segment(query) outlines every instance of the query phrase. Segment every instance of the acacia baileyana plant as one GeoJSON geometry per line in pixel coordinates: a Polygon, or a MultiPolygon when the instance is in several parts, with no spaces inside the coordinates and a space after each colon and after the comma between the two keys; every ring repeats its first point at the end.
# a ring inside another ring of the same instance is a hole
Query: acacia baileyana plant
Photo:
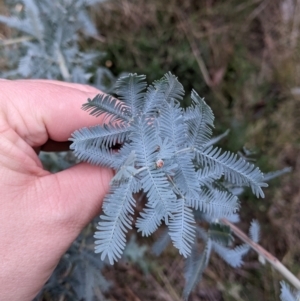
{"type": "MultiPolygon", "coordinates": [[[[104,124],[75,131],[70,139],[72,143],[71,148],[79,159],[97,165],[106,166],[114,169],[116,173],[111,182],[111,188],[103,203],[103,211],[95,234],[96,242],[95,252],[101,254],[101,260],[108,258],[111,265],[120,258],[126,245],[126,233],[134,225],[143,236],[149,236],[163,224],[167,227],[166,235],[184,257],[195,258],[194,249],[195,244],[199,239],[203,241],[205,246],[203,251],[192,264],[189,283],[195,283],[206,266],[212,249],[233,266],[240,266],[242,256],[250,249],[246,244],[232,249],[232,237],[230,228],[221,223],[221,219],[226,218],[232,221],[236,220],[240,202],[234,192],[240,187],[249,187],[257,197],[265,197],[261,187],[266,187],[263,173],[255,166],[237,155],[213,146],[216,140],[211,138],[214,118],[212,111],[205,101],[193,90],[191,94],[192,104],[185,109],[179,106],[184,94],[183,87],[174,75],[167,73],[163,78],[148,86],[143,75],[130,74],[119,79],[116,86],[117,99],[111,96],[102,94],[84,104],[82,108],[94,116],[104,115],[104,124]],[[137,202],[133,195],[141,191],[147,196],[143,211],[135,221],[134,212],[137,202]],[[201,227],[200,223],[208,222],[208,227],[201,227]]],[[[257,241],[259,228],[255,221],[250,228],[250,236],[257,241]]],[[[192,288],[190,284],[185,290],[186,297],[192,288]]]]}

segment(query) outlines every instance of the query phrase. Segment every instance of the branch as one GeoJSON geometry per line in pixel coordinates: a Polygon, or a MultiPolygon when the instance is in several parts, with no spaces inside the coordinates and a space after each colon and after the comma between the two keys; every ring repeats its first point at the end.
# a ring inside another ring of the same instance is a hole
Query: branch
{"type": "Polygon", "coordinates": [[[64,80],[65,81],[69,82],[71,80],[71,76],[68,69],[67,64],[63,55],[58,47],[57,48],[57,60],[60,71],[62,76],[64,80]]]}
{"type": "Polygon", "coordinates": [[[34,40],[34,38],[30,36],[23,36],[23,37],[8,39],[0,39],[0,45],[3,46],[8,46],[18,44],[29,41],[34,40]]]}
{"type": "Polygon", "coordinates": [[[184,17],[180,15],[178,15],[180,22],[180,26],[182,29],[187,39],[188,43],[189,43],[193,54],[195,58],[203,77],[206,84],[210,87],[213,85],[212,81],[206,66],[203,59],[199,48],[194,40],[190,35],[189,32],[190,32],[186,27],[187,20],[186,22],[184,18],[184,17]]]}
{"type": "Polygon", "coordinates": [[[261,256],[267,261],[278,271],[298,290],[300,290],[300,280],[287,269],[278,259],[268,252],[261,246],[258,244],[254,242],[244,233],[237,227],[226,219],[222,218],[220,221],[230,227],[233,233],[238,237],[244,242],[246,243],[261,256]]]}

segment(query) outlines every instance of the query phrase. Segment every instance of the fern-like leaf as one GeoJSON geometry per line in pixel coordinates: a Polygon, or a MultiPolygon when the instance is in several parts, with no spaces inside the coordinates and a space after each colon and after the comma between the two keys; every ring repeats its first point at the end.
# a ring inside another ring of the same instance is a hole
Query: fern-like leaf
{"type": "Polygon", "coordinates": [[[258,168],[241,158],[234,154],[227,151],[221,154],[221,149],[212,147],[210,147],[203,150],[197,149],[196,152],[196,156],[198,163],[204,166],[209,166],[214,168],[218,168],[220,174],[224,174],[226,180],[234,184],[241,186],[250,186],[254,194],[258,197],[264,197],[264,194],[261,188],[269,186],[263,182],[264,178],[262,173],[258,168]]]}
{"type": "Polygon", "coordinates": [[[164,78],[165,78],[167,82],[167,86],[165,90],[164,96],[166,101],[169,102],[173,99],[178,101],[182,100],[182,99],[184,95],[184,91],[183,87],[179,81],[178,81],[176,76],[175,76],[169,72],[170,73],[165,74],[164,78]]]}
{"type": "Polygon", "coordinates": [[[166,223],[167,223],[170,216],[172,219],[172,213],[176,211],[176,196],[173,191],[166,175],[160,170],[154,169],[150,170],[148,169],[141,173],[142,178],[141,181],[142,187],[148,198],[147,202],[147,206],[151,208],[157,207],[158,202],[162,205],[160,214],[162,214],[166,223]]]}
{"type": "Polygon", "coordinates": [[[157,205],[153,208],[145,208],[143,212],[140,213],[140,217],[137,218],[136,225],[138,232],[141,232],[143,236],[148,236],[155,232],[160,225],[161,225],[162,221],[165,216],[165,209],[161,203],[157,203],[157,205]]]}
{"type": "Polygon", "coordinates": [[[117,158],[111,150],[107,150],[106,148],[102,147],[94,147],[96,146],[91,147],[91,146],[83,151],[73,146],[74,147],[73,151],[76,157],[81,160],[89,163],[95,165],[108,167],[113,168],[119,168],[122,161],[117,159],[121,159],[122,158],[117,158]]]}
{"type": "Polygon", "coordinates": [[[159,135],[160,135],[169,139],[175,151],[179,150],[186,145],[187,141],[187,137],[186,133],[187,131],[187,127],[184,122],[182,114],[183,112],[178,103],[173,100],[170,100],[170,104],[166,103],[160,110],[158,121],[158,125],[159,135]]]}
{"type": "Polygon", "coordinates": [[[83,152],[91,147],[97,147],[104,146],[107,148],[109,148],[116,144],[120,144],[124,142],[129,134],[131,128],[121,123],[119,124],[113,124],[109,123],[102,126],[98,125],[93,127],[86,128],[82,128],[74,132],[69,140],[74,142],[70,147],[71,149],[75,149],[83,152]]]}
{"type": "Polygon", "coordinates": [[[249,252],[250,248],[248,245],[244,244],[240,246],[235,247],[234,249],[230,249],[218,243],[214,242],[213,243],[213,250],[225,261],[231,266],[235,268],[240,267],[243,263],[242,257],[249,252]]]}
{"type": "Polygon", "coordinates": [[[269,172],[264,174],[264,179],[265,181],[269,181],[273,179],[278,177],[287,173],[289,173],[293,170],[292,169],[291,167],[285,167],[285,168],[273,172],[269,172]]]}
{"type": "Polygon", "coordinates": [[[226,191],[203,189],[198,199],[187,199],[187,205],[191,207],[204,213],[209,215],[215,219],[217,218],[226,217],[234,213],[238,210],[239,206],[238,198],[226,191]]]}
{"type": "Polygon", "coordinates": [[[201,186],[205,186],[210,185],[217,180],[221,179],[222,173],[219,172],[218,168],[214,168],[209,166],[205,166],[204,168],[199,168],[197,171],[197,180],[200,184],[201,186]]]}
{"type": "Polygon", "coordinates": [[[164,92],[167,82],[165,78],[161,78],[163,79],[154,82],[153,85],[149,85],[145,96],[146,101],[145,101],[143,110],[144,114],[157,115],[158,113],[158,108],[161,107],[165,99],[165,95],[164,92]]]}
{"type": "Polygon", "coordinates": [[[208,264],[212,247],[212,242],[210,238],[206,239],[206,244],[204,250],[200,256],[197,254],[196,250],[193,250],[193,255],[188,259],[188,263],[187,263],[185,276],[186,282],[183,293],[183,296],[184,300],[187,300],[191,292],[194,287],[201,279],[204,271],[208,264]]]}
{"type": "Polygon", "coordinates": [[[204,99],[200,98],[198,94],[193,90],[191,94],[191,97],[193,101],[192,106],[188,108],[185,113],[185,120],[189,127],[189,145],[201,149],[207,144],[211,137],[214,119],[214,116],[209,106],[205,103],[204,99]]]}
{"type": "Polygon", "coordinates": [[[191,153],[188,153],[184,154],[179,157],[176,156],[177,171],[176,172],[173,179],[176,185],[183,194],[184,194],[185,198],[190,199],[196,199],[200,197],[201,190],[200,187],[199,183],[197,180],[197,174],[195,170],[195,168],[192,161],[193,158],[191,153]]]}
{"type": "Polygon", "coordinates": [[[105,94],[99,94],[92,99],[88,99],[87,103],[83,104],[82,109],[91,113],[89,114],[97,117],[104,114],[104,120],[108,118],[111,122],[114,121],[121,121],[125,122],[130,120],[131,113],[129,107],[128,107],[121,102],[117,101],[117,99],[105,94]]]}
{"type": "Polygon", "coordinates": [[[226,225],[224,225],[217,223],[211,223],[209,227],[208,234],[210,236],[213,241],[225,246],[229,246],[232,242],[233,240],[233,236],[232,236],[230,227],[226,225]]]}
{"type": "Polygon", "coordinates": [[[144,75],[130,74],[129,75],[122,77],[117,81],[116,86],[116,91],[119,96],[120,100],[122,100],[128,107],[132,115],[135,116],[139,113],[140,109],[143,108],[145,99],[144,98],[144,91],[146,87],[145,78],[146,78],[144,75]]]}
{"type": "Polygon", "coordinates": [[[29,23],[16,17],[9,17],[1,15],[0,16],[0,22],[10,27],[24,32],[31,35],[32,33],[29,23]]]}
{"type": "Polygon", "coordinates": [[[120,258],[126,245],[126,241],[125,234],[127,229],[131,229],[132,220],[132,216],[134,212],[135,201],[132,195],[132,189],[135,184],[135,180],[132,176],[127,183],[124,183],[115,189],[105,198],[103,206],[104,215],[101,215],[99,224],[97,228],[99,231],[96,232],[94,237],[96,238],[95,245],[96,243],[95,252],[97,253],[101,253],[101,259],[104,260],[107,256],[111,265],[120,258]]]}
{"type": "Polygon", "coordinates": [[[29,22],[31,34],[35,37],[42,43],[44,35],[44,27],[42,22],[41,21],[40,16],[41,14],[37,5],[34,0],[22,0],[25,6],[26,16],[27,14],[27,19],[29,22]]]}
{"type": "Polygon", "coordinates": [[[178,199],[177,202],[176,211],[173,215],[173,217],[168,225],[169,229],[169,233],[174,245],[179,251],[179,253],[186,257],[190,255],[191,250],[191,246],[193,245],[195,237],[195,220],[193,215],[193,211],[185,205],[184,199],[178,199]]]}
{"type": "Polygon", "coordinates": [[[257,220],[253,220],[251,223],[249,231],[249,236],[251,239],[252,240],[256,243],[258,243],[260,239],[260,226],[257,220]]]}
{"type": "Polygon", "coordinates": [[[288,285],[283,281],[280,282],[281,286],[281,293],[280,295],[281,301],[299,301],[300,299],[300,291],[296,292],[297,291],[292,291],[289,285],[288,285]]]}
{"type": "Polygon", "coordinates": [[[171,242],[171,241],[168,229],[165,229],[164,231],[153,245],[152,248],[152,252],[157,256],[161,255],[161,254],[167,247],[171,242]]]}

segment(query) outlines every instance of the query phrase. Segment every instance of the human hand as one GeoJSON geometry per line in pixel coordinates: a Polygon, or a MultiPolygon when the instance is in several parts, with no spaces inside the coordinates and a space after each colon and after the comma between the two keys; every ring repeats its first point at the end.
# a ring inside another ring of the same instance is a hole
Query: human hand
{"type": "Polygon", "coordinates": [[[60,150],[73,131],[84,126],[91,126],[101,122],[101,117],[96,119],[80,109],[83,102],[101,92],[94,88],[83,85],[44,80],[22,80],[16,81],[0,80],[0,215],[0,256],[1,260],[0,279],[0,300],[6,301],[29,300],[33,299],[47,280],[58,263],[60,258],[69,247],[87,223],[100,212],[103,198],[108,190],[110,180],[113,175],[111,170],[81,163],[67,170],[54,174],[45,171],[37,155],[38,150],[60,150]]]}

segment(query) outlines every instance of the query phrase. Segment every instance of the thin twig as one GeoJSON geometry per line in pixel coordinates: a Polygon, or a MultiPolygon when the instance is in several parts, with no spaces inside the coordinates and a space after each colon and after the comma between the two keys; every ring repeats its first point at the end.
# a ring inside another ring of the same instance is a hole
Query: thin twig
{"type": "Polygon", "coordinates": [[[59,48],[57,48],[57,57],[59,68],[61,72],[63,79],[68,82],[69,81],[71,80],[71,76],[67,67],[67,65],[64,57],[59,48]]]}
{"type": "Polygon", "coordinates": [[[7,46],[21,43],[33,40],[34,38],[35,37],[28,36],[24,36],[22,37],[10,39],[0,39],[0,45],[3,46],[7,46]]]}
{"type": "Polygon", "coordinates": [[[254,0],[252,1],[243,3],[239,5],[237,5],[234,11],[236,12],[234,13],[239,13],[244,10],[247,9],[253,5],[262,1],[263,0],[254,0]]]}
{"type": "Polygon", "coordinates": [[[267,261],[278,271],[293,285],[294,285],[296,289],[300,290],[300,280],[294,275],[275,257],[258,244],[254,242],[244,233],[237,227],[225,218],[222,218],[221,221],[223,223],[230,227],[234,234],[247,244],[261,256],[267,261]]]}
{"type": "Polygon", "coordinates": [[[189,43],[193,54],[196,60],[200,70],[203,76],[205,82],[209,87],[212,86],[212,81],[203,59],[200,51],[194,39],[190,36],[185,24],[188,22],[182,18],[184,17],[178,15],[180,22],[180,26],[182,29],[189,43]]]}
{"type": "Polygon", "coordinates": [[[167,291],[164,287],[163,288],[159,282],[159,280],[163,282],[163,281],[157,273],[157,269],[159,268],[154,268],[152,272],[153,273],[148,274],[148,277],[152,280],[153,284],[154,287],[155,285],[156,294],[157,296],[161,296],[161,298],[163,294],[164,298],[163,300],[170,301],[182,301],[182,299],[180,297],[176,298],[177,297],[177,293],[175,296],[175,300],[174,297],[168,290],[167,291]]]}
{"type": "Polygon", "coordinates": [[[249,23],[253,20],[268,6],[269,2],[269,0],[265,0],[259,5],[258,6],[258,7],[253,10],[247,18],[247,20],[249,23]]]}
{"type": "Polygon", "coordinates": [[[99,34],[95,35],[89,35],[89,37],[93,38],[93,39],[102,43],[105,43],[106,42],[106,38],[103,36],[99,34]]]}
{"type": "Polygon", "coordinates": [[[172,296],[173,300],[181,301],[181,299],[178,295],[176,291],[169,281],[167,277],[158,269],[157,268],[156,273],[157,275],[164,284],[166,288],[170,294],[172,296]]]}
{"type": "Polygon", "coordinates": [[[295,48],[298,40],[299,35],[299,31],[300,17],[299,18],[300,12],[300,1],[298,0],[297,0],[295,4],[294,11],[294,15],[293,19],[292,30],[290,36],[290,46],[293,50],[295,48]]]}

